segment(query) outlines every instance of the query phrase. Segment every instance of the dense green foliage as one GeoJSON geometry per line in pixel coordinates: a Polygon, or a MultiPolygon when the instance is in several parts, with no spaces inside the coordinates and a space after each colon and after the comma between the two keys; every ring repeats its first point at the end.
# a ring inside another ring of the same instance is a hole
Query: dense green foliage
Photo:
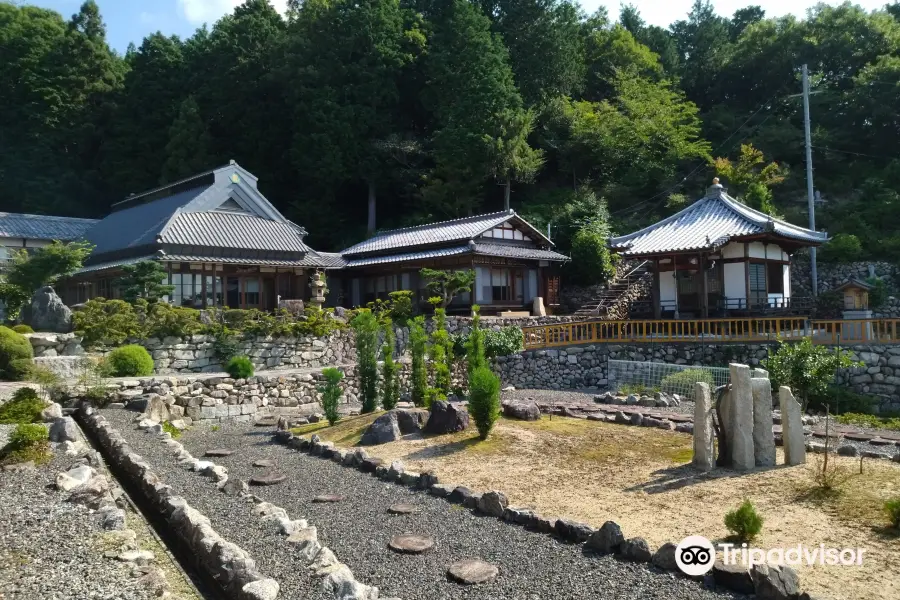
{"type": "Polygon", "coordinates": [[[484,330],[484,348],[486,358],[492,358],[500,356],[505,356],[521,352],[524,348],[524,337],[521,328],[516,326],[505,326],[498,330],[484,330]]]}
{"type": "Polygon", "coordinates": [[[428,372],[426,362],[426,354],[428,350],[428,339],[425,327],[425,316],[417,316],[410,322],[409,337],[411,360],[411,398],[415,406],[424,406],[428,385],[428,372]]]}
{"type": "Polygon", "coordinates": [[[360,393],[363,413],[369,413],[376,410],[378,402],[377,380],[378,376],[378,337],[379,327],[377,319],[370,310],[365,309],[359,311],[350,323],[355,333],[358,369],[360,384],[360,393]]]}
{"type": "Polygon", "coordinates": [[[900,498],[893,498],[893,499],[886,501],[884,505],[884,510],[890,524],[895,529],[900,530],[900,498]]]}
{"type": "Polygon", "coordinates": [[[777,353],[764,361],[764,366],[769,372],[774,386],[788,386],[801,403],[802,410],[806,411],[811,398],[826,394],[839,369],[857,366],[849,357],[848,352],[813,344],[810,338],[804,338],[800,343],[780,342],[777,353]]]}
{"type": "Polygon", "coordinates": [[[473,314],[472,327],[465,344],[466,354],[467,375],[470,381],[475,370],[481,367],[487,366],[485,347],[485,337],[480,325],[480,308],[477,304],[472,306],[473,314]]]}
{"type": "Polygon", "coordinates": [[[134,344],[130,344],[113,349],[105,358],[110,367],[112,375],[118,377],[143,376],[147,376],[152,374],[154,366],[153,360],[149,353],[144,347],[134,344]]]}
{"type": "Polygon", "coordinates": [[[33,350],[30,342],[22,334],[18,333],[7,327],[0,326],[0,379],[14,381],[21,381],[27,376],[33,357],[33,350]]]}
{"type": "Polygon", "coordinates": [[[864,427],[883,429],[888,429],[900,431],[900,418],[894,417],[881,417],[871,414],[847,412],[836,417],[837,422],[844,424],[849,424],[864,427]]]}
{"type": "Polygon", "coordinates": [[[36,464],[47,462],[52,456],[49,448],[48,437],[49,433],[47,427],[41,424],[19,424],[10,435],[7,445],[0,450],[0,464],[13,464],[32,461],[36,464]]]}
{"type": "Polygon", "coordinates": [[[254,372],[254,365],[248,356],[233,356],[227,363],[224,370],[234,379],[246,379],[253,376],[254,372]]]}
{"type": "Polygon", "coordinates": [[[726,527],[732,535],[736,542],[741,543],[750,543],[760,532],[763,525],[763,519],[757,512],[754,506],[749,500],[745,500],[737,509],[727,513],[724,518],[724,522],[726,527]]]}
{"type": "Polygon", "coordinates": [[[33,328],[28,325],[24,324],[17,324],[12,327],[13,331],[17,333],[23,334],[34,333],[33,328]]]}
{"type": "Polygon", "coordinates": [[[481,439],[486,439],[500,415],[500,379],[486,366],[482,365],[475,369],[470,376],[469,385],[469,399],[468,410],[474,421],[479,432],[481,439]]]}
{"type": "Polygon", "coordinates": [[[32,423],[41,421],[41,413],[45,406],[44,402],[39,397],[36,391],[29,387],[23,387],[15,391],[11,399],[0,407],[0,424],[9,424],[32,423]]]}
{"type": "Polygon", "coordinates": [[[339,385],[344,376],[343,372],[336,368],[331,367],[323,370],[323,375],[325,379],[325,384],[319,387],[319,391],[322,395],[320,402],[323,409],[324,414],[330,425],[334,425],[340,419],[340,415],[338,411],[339,403],[342,393],[339,385]]]}
{"type": "MultiPolygon", "coordinates": [[[[208,324],[201,322],[199,310],[158,302],[150,304],[146,299],[140,298],[133,304],[120,300],[108,300],[97,298],[85,303],[82,309],[73,313],[75,331],[82,337],[84,345],[90,347],[105,344],[120,344],[128,338],[163,338],[169,336],[179,337],[195,334],[209,334],[216,337],[217,342],[238,344],[236,339],[239,334],[282,336],[324,336],[346,327],[345,323],[335,318],[332,311],[307,306],[303,317],[295,318],[286,311],[280,310],[270,313],[258,310],[212,309],[208,310],[212,322],[208,324]]],[[[225,360],[233,356],[234,351],[221,353],[225,360]]]]}
{"type": "Polygon", "coordinates": [[[120,287],[123,298],[127,301],[133,303],[140,297],[152,303],[157,301],[174,290],[174,286],[162,283],[168,279],[168,273],[162,264],[156,261],[143,261],[133,264],[121,266],[124,275],[117,280],[116,284],[120,287]]]}
{"type": "Polygon", "coordinates": [[[426,288],[434,295],[430,300],[439,299],[432,304],[439,305],[445,309],[456,296],[462,293],[470,291],[475,282],[475,272],[471,270],[437,270],[425,268],[420,271],[421,278],[425,281],[426,288]]]}
{"type": "MultiPolygon", "coordinates": [[[[248,0],[211,26],[184,40],[154,32],[120,55],[110,50],[98,6],[89,0],[71,17],[20,3],[0,3],[0,103],[5,111],[0,177],[7,185],[4,210],[92,217],[104,215],[113,201],[233,158],[259,176],[263,190],[288,217],[308,228],[312,246],[335,250],[363,237],[371,208],[377,207],[378,227],[393,227],[502,209],[505,195],[522,214],[535,215],[542,230],[574,203],[581,188],[607,200],[614,230],[621,233],[672,213],[684,199],[698,199],[715,174],[743,202],[805,224],[805,187],[800,65],[810,64],[815,183],[828,201],[817,216],[820,228],[858,236],[863,258],[900,258],[900,237],[892,224],[900,198],[900,164],[894,148],[900,113],[900,11],[893,5],[870,12],[851,4],[813,6],[806,16],[769,17],[754,5],[720,16],[706,0],[697,0],[687,15],[666,28],[646,25],[635,6],[624,6],[616,22],[603,9],[588,17],[574,0],[392,0],[291,2],[284,18],[265,0],[248,0]]],[[[568,254],[577,227],[557,246],[568,254]]],[[[582,233],[580,253],[591,247],[582,233]]]]}
{"type": "Polygon", "coordinates": [[[702,369],[687,369],[670,374],[663,378],[660,384],[660,391],[671,394],[676,393],[683,395],[692,396],[695,384],[698,382],[703,382],[713,386],[714,382],[712,374],[708,370],[702,369]]]}
{"type": "MultiPolygon", "coordinates": [[[[34,291],[44,286],[53,284],[60,278],[70,275],[80,268],[94,247],[85,242],[62,243],[55,241],[48,245],[33,251],[20,250],[12,255],[11,265],[0,277],[0,301],[5,303],[8,316],[17,316],[19,312],[30,300],[34,291]]],[[[2,158],[0,158],[0,175],[2,175],[2,158]]],[[[0,7],[1,14],[4,7],[0,7]]]]}
{"type": "Polygon", "coordinates": [[[390,410],[394,408],[399,400],[400,389],[399,386],[399,377],[400,365],[394,360],[395,344],[395,336],[392,322],[388,319],[382,327],[384,341],[382,347],[382,392],[381,399],[382,405],[385,410],[390,410]]]}
{"type": "Polygon", "coordinates": [[[402,290],[400,291],[390,292],[388,300],[377,299],[373,302],[368,303],[367,306],[376,316],[380,321],[389,320],[402,327],[407,326],[413,315],[413,292],[408,290],[402,290]]]}
{"type": "Polygon", "coordinates": [[[868,414],[872,412],[873,405],[877,403],[876,397],[858,393],[844,386],[830,385],[824,393],[820,393],[810,398],[809,409],[824,413],[827,407],[831,414],[843,416],[847,413],[854,414],[868,414]]]}
{"type": "Polygon", "coordinates": [[[850,262],[859,260],[863,254],[862,242],[855,234],[839,233],[823,246],[817,255],[824,262],[850,262]]]}

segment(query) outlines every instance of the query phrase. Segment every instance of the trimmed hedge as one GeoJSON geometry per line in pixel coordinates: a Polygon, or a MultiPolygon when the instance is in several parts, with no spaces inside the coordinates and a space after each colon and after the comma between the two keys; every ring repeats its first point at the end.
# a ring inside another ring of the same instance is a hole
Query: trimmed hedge
{"type": "Polygon", "coordinates": [[[154,363],[152,358],[147,350],[141,346],[137,345],[127,345],[115,349],[107,355],[106,360],[111,370],[112,375],[118,377],[143,376],[148,376],[153,373],[154,363]]]}
{"type": "Polygon", "coordinates": [[[33,328],[26,324],[18,324],[12,327],[13,331],[22,334],[27,334],[34,333],[33,328]]]}
{"type": "Polygon", "coordinates": [[[254,366],[251,360],[246,356],[235,356],[229,360],[225,368],[226,372],[234,379],[245,379],[254,376],[254,366]]]}
{"type": "Polygon", "coordinates": [[[500,415],[500,380],[487,366],[479,366],[472,373],[469,384],[469,399],[468,410],[476,425],[481,439],[486,439],[500,415]]]}
{"type": "Polygon", "coordinates": [[[0,407],[0,424],[26,424],[39,422],[41,419],[41,413],[45,407],[44,403],[39,397],[36,391],[29,387],[24,387],[15,391],[11,399],[0,407]]]}
{"type": "Polygon", "coordinates": [[[30,370],[33,359],[33,350],[30,342],[21,334],[7,327],[0,326],[0,379],[15,381],[20,381],[26,378],[30,370]]]}

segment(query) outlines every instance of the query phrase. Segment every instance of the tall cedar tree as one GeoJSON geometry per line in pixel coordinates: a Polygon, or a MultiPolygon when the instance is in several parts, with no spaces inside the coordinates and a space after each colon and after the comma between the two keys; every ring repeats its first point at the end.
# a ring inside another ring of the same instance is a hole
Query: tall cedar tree
{"type": "Polygon", "coordinates": [[[354,330],[357,350],[357,361],[360,384],[360,391],[363,413],[369,413],[376,410],[378,403],[378,392],[377,385],[378,373],[377,369],[378,341],[379,326],[377,320],[370,310],[363,309],[351,320],[351,325],[354,330]]]}
{"type": "Polygon", "coordinates": [[[169,140],[165,150],[166,158],[159,182],[164,184],[178,180],[208,169],[213,166],[209,151],[211,142],[194,96],[188,96],[181,104],[178,115],[169,129],[169,140]]]}
{"type": "Polygon", "coordinates": [[[409,335],[411,358],[411,395],[413,403],[417,406],[421,406],[425,404],[428,385],[428,372],[426,362],[426,354],[428,350],[427,335],[425,328],[425,316],[417,316],[411,321],[409,335]]]}
{"type": "Polygon", "coordinates": [[[435,308],[434,329],[432,333],[430,349],[430,356],[433,372],[433,385],[428,392],[427,405],[436,400],[445,400],[450,393],[451,385],[452,342],[446,327],[446,311],[442,308],[435,308]]]}
{"type": "Polygon", "coordinates": [[[472,327],[466,342],[466,350],[467,372],[470,386],[473,373],[477,368],[488,365],[485,357],[484,334],[480,326],[480,307],[474,304],[472,308],[473,314],[472,327]]]}
{"type": "Polygon", "coordinates": [[[386,319],[383,323],[382,327],[384,340],[382,347],[382,405],[385,410],[390,410],[395,407],[399,399],[399,383],[398,379],[399,365],[394,361],[395,343],[395,337],[393,325],[390,319],[386,319]]]}

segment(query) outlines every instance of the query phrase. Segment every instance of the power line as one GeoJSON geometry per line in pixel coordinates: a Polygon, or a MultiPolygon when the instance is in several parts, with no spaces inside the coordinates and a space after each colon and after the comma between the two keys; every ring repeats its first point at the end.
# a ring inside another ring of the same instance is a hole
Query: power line
{"type": "Polygon", "coordinates": [[[832,152],[846,154],[879,159],[888,160],[893,160],[897,157],[890,157],[882,155],[874,155],[850,151],[842,150],[826,147],[813,145],[812,147],[816,149],[832,152]]]}

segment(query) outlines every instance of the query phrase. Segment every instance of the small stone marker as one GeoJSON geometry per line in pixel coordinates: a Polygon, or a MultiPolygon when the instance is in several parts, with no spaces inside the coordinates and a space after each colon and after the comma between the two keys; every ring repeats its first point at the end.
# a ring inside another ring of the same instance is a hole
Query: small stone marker
{"type": "Polygon", "coordinates": [[[430,537],[413,534],[402,534],[393,537],[388,544],[389,548],[397,552],[407,554],[421,554],[432,548],[434,544],[434,539],[430,537]]]}
{"type": "Polygon", "coordinates": [[[326,494],[322,495],[319,495],[313,498],[312,502],[317,503],[334,503],[339,502],[344,500],[344,496],[332,494],[326,494]]]}
{"type": "Polygon", "coordinates": [[[415,505],[402,503],[391,505],[388,509],[388,513],[393,514],[414,514],[419,512],[419,508],[415,505]]]}
{"type": "Polygon", "coordinates": [[[287,477],[283,474],[275,472],[272,472],[252,477],[248,482],[252,485],[268,486],[277,484],[283,482],[287,477]]]}
{"type": "Polygon", "coordinates": [[[753,396],[751,387],[750,368],[746,365],[731,362],[729,366],[732,387],[731,392],[731,422],[729,430],[730,435],[728,440],[731,462],[731,468],[742,471],[753,469],[755,465],[755,459],[753,433],[754,424],[753,409],[753,396]]]}
{"type": "Polygon", "coordinates": [[[254,461],[253,465],[254,467],[267,468],[271,468],[275,467],[275,462],[271,460],[265,459],[254,461]]]}
{"type": "Polygon", "coordinates": [[[229,456],[234,453],[232,450],[223,448],[218,448],[216,449],[207,450],[204,455],[206,457],[225,457],[229,456]]]}
{"type": "Polygon", "coordinates": [[[453,580],[459,583],[467,585],[485,583],[492,581],[497,577],[499,571],[497,567],[486,562],[476,559],[466,559],[455,563],[448,568],[448,576],[453,580]]]}
{"type": "Polygon", "coordinates": [[[695,396],[693,441],[693,448],[694,452],[693,465],[700,470],[711,470],[715,464],[715,436],[713,427],[711,399],[709,385],[703,382],[695,382],[695,396]]]}
{"type": "Polygon", "coordinates": [[[794,397],[789,387],[781,386],[779,390],[779,399],[782,416],[783,442],[786,465],[797,465],[806,463],[806,444],[803,429],[801,407],[794,397]]]}

